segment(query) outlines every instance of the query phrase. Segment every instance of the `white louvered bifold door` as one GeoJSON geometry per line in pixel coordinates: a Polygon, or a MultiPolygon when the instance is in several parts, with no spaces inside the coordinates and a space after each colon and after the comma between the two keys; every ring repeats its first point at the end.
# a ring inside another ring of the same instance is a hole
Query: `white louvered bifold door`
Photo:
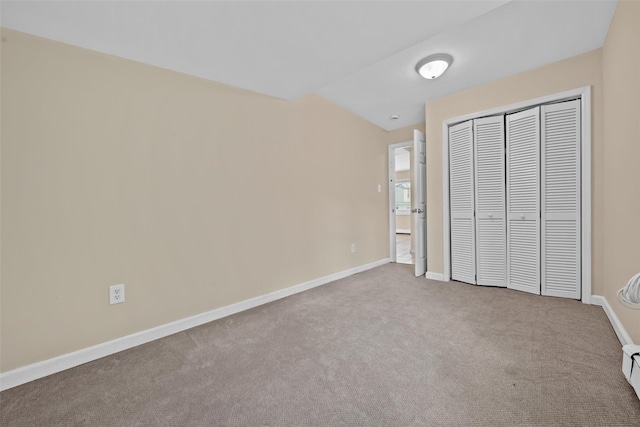
{"type": "Polygon", "coordinates": [[[474,126],[476,210],[476,250],[477,284],[482,285],[506,287],[506,235],[505,212],[505,151],[504,115],[484,118],[474,120],[474,126]]]}
{"type": "Polygon", "coordinates": [[[451,278],[455,280],[475,284],[476,265],[475,244],[473,152],[473,142],[472,121],[468,121],[449,128],[449,161],[450,183],[451,233],[451,278]]]}
{"type": "Polygon", "coordinates": [[[543,106],[541,110],[541,229],[542,245],[541,251],[542,261],[542,295],[580,299],[581,295],[581,237],[580,132],[580,101],[576,100],[543,106]]]}
{"type": "Polygon", "coordinates": [[[507,164],[507,288],[533,293],[540,294],[540,220],[539,197],[540,192],[539,177],[540,135],[539,107],[507,115],[507,134],[506,138],[507,164]]]}

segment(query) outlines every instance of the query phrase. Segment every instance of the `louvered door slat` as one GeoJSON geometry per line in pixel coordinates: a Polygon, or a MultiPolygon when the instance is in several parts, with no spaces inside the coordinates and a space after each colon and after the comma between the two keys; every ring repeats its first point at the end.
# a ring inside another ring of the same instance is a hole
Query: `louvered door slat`
{"type": "Polygon", "coordinates": [[[473,146],[472,121],[468,121],[449,128],[449,151],[450,193],[451,223],[451,277],[455,280],[475,284],[475,236],[474,209],[473,146]]]}
{"type": "Polygon", "coordinates": [[[507,156],[507,288],[538,294],[540,293],[540,237],[539,204],[539,164],[540,136],[539,107],[506,116],[507,117],[506,146],[507,156]]]}
{"type": "Polygon", "coordinates": [[[581,273],[580,208],[580,102],[575,100],[542,107],[542,149],[541,153],[542,163],[541,177],[542,183],[542,294],[546,295],[580,299],[581,295],[581,273]]]}
{"type": "Polygon", "coordinates": [[[476,210],[476,242],[477,254],[476,258],[477,278],[477,284],[491,286],[506,286],[506,240],[505,217],[505,176],[504,153],[504,116],[497,116],[474,120],[474,130],[476,210]]]}

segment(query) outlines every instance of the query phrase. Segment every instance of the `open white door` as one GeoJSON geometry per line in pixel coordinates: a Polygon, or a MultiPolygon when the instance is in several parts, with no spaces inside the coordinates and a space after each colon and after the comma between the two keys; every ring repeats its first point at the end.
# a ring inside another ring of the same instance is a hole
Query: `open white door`
{"type": "Polygon", "coordinates": [[[414,130],[414,152],[412,169],[413,175],[412,191],[413,217],[413,249],[415,260],[415,277],[425,275],[426,271],[426,145],[425,134],[418,130],[414,130]]]}

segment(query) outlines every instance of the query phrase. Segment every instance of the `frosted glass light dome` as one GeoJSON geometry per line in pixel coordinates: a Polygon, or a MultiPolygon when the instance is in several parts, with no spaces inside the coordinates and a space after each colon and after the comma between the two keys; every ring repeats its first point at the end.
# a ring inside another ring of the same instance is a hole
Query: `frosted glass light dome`
{"type": "Polygon", "coordinates": [[[427,57],[418,62],[416,66],[416,71],[423,77],[427,79],[435,79],[442,75],[447,69],[453,61],[453,58],[447,54],[435,54],[427,57]]]}

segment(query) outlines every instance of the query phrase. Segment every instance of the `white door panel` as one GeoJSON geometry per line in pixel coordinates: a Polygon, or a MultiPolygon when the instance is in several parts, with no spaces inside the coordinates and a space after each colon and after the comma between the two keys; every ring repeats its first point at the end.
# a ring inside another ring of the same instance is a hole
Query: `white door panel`
{"type": "Polygon", "coordinates": [[[540,184],[539,173],[540,133],[539,106],[519,113],[507,115],[506,149],[507,153],[507,275],[507,288],[533,293],[540,294],[540,224],[539,191],[540,184]]]}
{"type": "Polygon", "coordinates": [[[576,100],[543,106],[541,110],[542,129],[541,136],[541,182],[542,269],[541,280],[542,294],[546,295],[579,299],[581,295],[581,235],[580,212],[581,208],[580,163],[580,102],[576,100]]]}
{"type": "Polygon", "coordinates": [[[505,208],[505,190],[504,115],[474,120],[473,132],[474,136],[475,182],[475,203],[476,250],[477,285],[506,287],[506,241],[505,208]]]}
{"type": "Polygon", "coordinates": [[[475,209],[474,194],[473,133],[473,121],[468,121],[449,128],[450,191],[451,233],[451,278],[459,281],[476,284],[476,256],[475,239],[476,235],[474,213],[475,209]]]}
{"type": "Polygon", "coordinates": [[[426,141],[424,133],[414,129],[414,152],[412,169],[414,177],[412,185],[412,203],[414,212],[413,216],[414,222],[413,226],[414,240],[415,276],[417,277],[426,274],[426,141]]]}

